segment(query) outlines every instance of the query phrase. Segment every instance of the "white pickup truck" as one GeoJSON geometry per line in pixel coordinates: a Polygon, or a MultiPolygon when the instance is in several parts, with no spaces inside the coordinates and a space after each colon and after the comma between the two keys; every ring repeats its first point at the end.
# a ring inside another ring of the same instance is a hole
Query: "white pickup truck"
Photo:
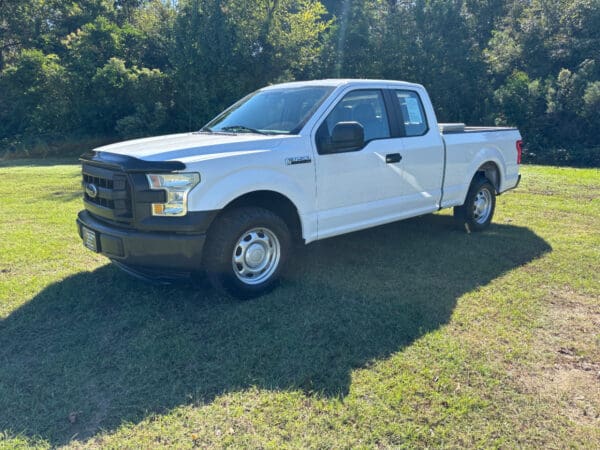
{"type": "Polygon", "coordinates": [[[310,242],[452,207],[461,225],[475,232],[487,228],[493,216],[496,195],[516,187],[520,181],[521,137],[517,129],[466,127],[462,124],[438,124],[429,96],[422,85],[396,81],[335,79],[281,84],[263,88],[241,99],[197,132],[141,139],[101,147],[81,156],[85,208],[77,218],[79,233],[86,248],[101,253],[132,274],[155,280],[191,276],[205,270],[214,287],[241,298],[257,297],[273,286],[291,252],[293,241],[310,242]]]}

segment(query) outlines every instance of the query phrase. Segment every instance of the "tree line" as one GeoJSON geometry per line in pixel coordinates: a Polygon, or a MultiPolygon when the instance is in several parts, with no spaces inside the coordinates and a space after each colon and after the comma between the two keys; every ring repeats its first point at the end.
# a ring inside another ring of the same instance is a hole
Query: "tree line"
{"type": "Polygon", "coordinates": [[[235,100],[264,85],[285,81],[335,77],[396,79],[422,83],[429,91],[440,121],[464,122],[475,125],[518,125],[526,143],[526,161],[600,167],[600,0],[124,0],[0,0],[0,154],[46,154],[82,151],[97,143],[157,134],[195,130],[235,100]]]}

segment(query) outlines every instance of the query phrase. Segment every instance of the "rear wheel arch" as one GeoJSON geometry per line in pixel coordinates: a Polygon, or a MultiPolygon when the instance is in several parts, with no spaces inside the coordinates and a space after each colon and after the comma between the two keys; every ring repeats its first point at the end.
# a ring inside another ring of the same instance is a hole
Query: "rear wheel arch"
{"type": "Polygon", "coordinates": [[[490,168],[486,170],[477,171],[470,185],[464,202],[462,205],[454,207],[454,216],[456,220],[461,227],[465,227],[468,232],[475,231],[482,231],[489,227],[495,211],[497,187],[487,178],[486,173],[490,173],[494,169],[490,168]]]}
{"type": "Polygon", "coordinates": [[[480,166],[477,170],[471,182],[471,186],[477,177],[482,177],[488,180],[496,190],[496,194],[500,192],[501,180],[501,173],[499,168],[497,164],[492,161],[488,161],[480,166]]]}

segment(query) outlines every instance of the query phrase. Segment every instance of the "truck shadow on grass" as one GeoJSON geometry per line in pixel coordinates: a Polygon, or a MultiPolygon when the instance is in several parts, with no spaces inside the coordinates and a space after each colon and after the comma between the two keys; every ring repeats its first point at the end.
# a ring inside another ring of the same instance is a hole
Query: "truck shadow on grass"
{"type": "Polygon", "coordinates": [[[132,279],[108,265],[92,272],[82,272],[48,287],[0,323],[0,430],[43,438],[53,445],[65,444],[74,439],[87,439],[102,430],[112,431],[124,422],[136,422],[151,414],[163,413],[181,404],[210,402],[219,394],[255,387],[276,390],[301,390],[310,395],[343,396],[349,392],[351,371],[403,349],[421,336],[448,322],[458,298],[498,277],[537,258],[551,250],[549,245],[527,228],[494,224],[487,233],[469,235],[453,227],[449,216],[431,215],[316,243],[296,252],[282,286],[267,296],[246,303],[220,297],[210,289],[197,291],[181,286],[155,287],[132,279]]]}

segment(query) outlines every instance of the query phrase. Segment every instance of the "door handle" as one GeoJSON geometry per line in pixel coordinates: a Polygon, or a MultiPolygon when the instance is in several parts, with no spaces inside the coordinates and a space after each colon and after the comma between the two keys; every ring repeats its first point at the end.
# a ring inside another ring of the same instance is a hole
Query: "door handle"
{"type": "Polygon", "coordinates": [[[393,163],[397,163],[401,161],[402,157],[399,153],[394,153],[390,154],[387,154],[385,158],[386,163],[390,164],[393,163]]]}

